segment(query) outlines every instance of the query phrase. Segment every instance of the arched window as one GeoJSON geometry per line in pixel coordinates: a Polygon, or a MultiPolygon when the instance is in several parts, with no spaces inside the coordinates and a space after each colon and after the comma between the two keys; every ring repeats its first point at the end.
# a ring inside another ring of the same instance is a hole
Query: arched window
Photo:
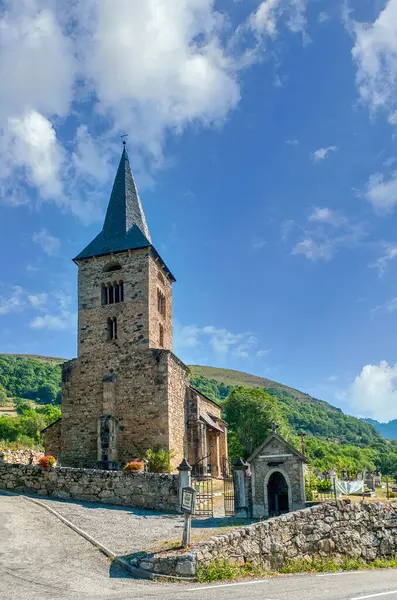
{"type": "Polygon", "coordinates": [[[102,292],[101,294],[102,298],[102,305],[114,304],[115,303],[124,302],[124,284],[122,280],[111,283],[103,284],[102,287],[102,292]]]}
{"type": "Polygon", "coordinates": [[[160,323],[159,328],[159,345],[162,347],[164,347],[164,329],[162,325],[160,323]]]}
{"type": "Polygon", "coordinates": [[[122,266],[118,263],[112,263],[107,265],[106,265],[103,270],[103,272],[110,272],[117,271],[122,269],[122,266]]]}
{"type": "Polygon", "coordinates": [[[166,315],[166,300],[164,295],[158,288],[157,293],[158,311],[164,318],[166,315]]]}
{"type": "Polygon", "coordinates": [[[114,317],[113,318],[109,317],[107,320],[107,340],[110,341],[117,340],[118,336],[117,331],[117,319],[118,318],[114,317]]]}

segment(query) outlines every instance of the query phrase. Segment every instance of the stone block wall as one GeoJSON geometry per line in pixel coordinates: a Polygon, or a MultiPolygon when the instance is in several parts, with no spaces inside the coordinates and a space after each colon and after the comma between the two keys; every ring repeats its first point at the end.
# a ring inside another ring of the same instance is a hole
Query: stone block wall
{"type": "Polygon", "coordinates": [[[336,560],[341,560],[345,557],[357,557],[368,562],[380,558],[389,558],[397,556],[397,504],[365,503],[352,504],[346,500],[333,503],[326,503],[222,534],[196,544],[186,553],[169,552],[133,559],[135,564],[141,568],[164,574],[176,574],[194,576],[200,566],[204,566],[216,559],[225,559],[242,565],[247,562],[258,565],[267,570],[278,569],[289,560],[318,557],[330,557],[336,560]]]}
{"type": "Polygon", "coordinates": [[[177,512],[178,502],[178,475],[144,473],[140,474],[82,469],[56,468],[46,472],[37,466],[15,465],[0,463],[0,488],[8,491],[62,499],[96,502],[107,504],[138,507],[173,512],[177,512]]]}
{"type": "Polygon", "coordinates": [[[58,458],[60,455],[62,448],[61,430],[62,426],[61,419],[60,419],[54,423],[46,428],[43,432],[43,439],[45,448],[47,454],[50,454],[58,458]]]}
{"type": "Polygon", "coordinates": [[[12,464],[23,464],[27,465],[29,464],[31,453],[33,456],[33,464],[37,464],[40,459],[45,453],[39,451],[21,450],[2,450],[0,445],[0,453],[3,453],[4,457],[3,458],[4,462],[12,464]]]}

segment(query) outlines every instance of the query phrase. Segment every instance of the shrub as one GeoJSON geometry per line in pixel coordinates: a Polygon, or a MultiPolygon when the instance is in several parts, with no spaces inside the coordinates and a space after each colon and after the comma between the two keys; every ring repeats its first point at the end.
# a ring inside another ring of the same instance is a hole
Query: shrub
{"type": "Polygon", "coordinates": [[[55,457],[51,455],[46,455],[42,457],[41,457],[38,463],[41,468],[46,471],[55,466],[57,461],[55,457]]]}
{"type": "Polygon", "coordinates": [[[230,562],[225,559],[219,559],[211,561],[209,564],[199,567],[197,575],[199,582],[210,582],[222,580],[232,580],[236,578],[239,572],[238,566],[230,562]]]}
{"type": "Polygon", "coordinates": [[[148,450],[145,455],[145,459],[147,460],[148,471],[155,473],[170,473],[172,470],[171,463],[172,453],[171,451],[167,451],[160,447],[156,447],[158,448],[148,450]]]}
{"type": "Polygon", "coordinates": [[[124,466],[123,471],[129,473],[142,471],[144,466],[143,462],[139,461],[132,461],[130,462],[129,462],[124,466]]]}

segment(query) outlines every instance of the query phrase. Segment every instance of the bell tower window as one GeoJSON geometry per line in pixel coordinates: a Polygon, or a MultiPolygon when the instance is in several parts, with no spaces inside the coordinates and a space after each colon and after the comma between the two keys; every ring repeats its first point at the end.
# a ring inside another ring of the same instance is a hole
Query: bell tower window
{"type": "Polygon", "coordinates": [[[102,305],[115,304],[115,303],[124,302],[124,282],[120,280],[121,281],[116,281],[105,284],[102,285],[102,305]]]}
{"type": "Polygon", "coordinates": [[[157,292],[158,311],[164,318],[166,315],[166,299],[163,293],[158,289],[157,292]]]}
{"type": "Polygon", "coordinates": [[[111,341],[116,340],[118,339],[117,330],[117,319],[118,318],[114,317],[113,318],[109,317],[107,320],[107,341],[111,341]]]}
{"type": "Polygon", "coordinates": [[[162,347],[164,347],[164,329],[163,325],[160,324],[159,327],[159,345],[162,347]]]}

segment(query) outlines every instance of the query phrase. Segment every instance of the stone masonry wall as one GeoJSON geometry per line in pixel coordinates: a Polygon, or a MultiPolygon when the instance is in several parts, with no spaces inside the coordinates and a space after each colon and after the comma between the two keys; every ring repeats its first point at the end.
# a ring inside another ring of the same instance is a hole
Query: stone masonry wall
{"type": "Polygon", "coordinates": [[[139,507],[158,510],[176,512],[178,504],[178,476],[174,475],[141,473],[142,474],[65,468],[56,468],[46,472],[37,466],[13,465],[0,463],[0,489],[21,493],[36,494],[40,496],[47,496],[55,498],[97,502],[108,504],[139,507]]]}
{"type": "Polygon", "coordinates": [[[146,309],[149,313],[149,343],[150,347],[160,348],[161,347],[172,351],[172,283],[168,278],[165,270],[161,268],[161,264],[151,255],[149,259],[149,291],[148,306],[146,309]],[[166,308],[164,316],[158,311],[158,300],[157,293],[158,289],[164,295],[166,308]],[[160,346],[159,330],[160,323],[163,327],[163,331],[164,337],[163,346],[160,346]]]}
{"type": "Polygon", "coordinates": [[[62,428],[61,419],[60,419],[54,423],[50,426],[45,429],[43,433],[43,437],[45,449],[47,454],[50,454],[58,458],[60,456],[62,448],[61,430],[62,428]]]}
{"type": "Polygon", "coordinates": [[[4,462],[12,464],[29,464],[30,459],[30,455],[33,454],[33,464],[37,464],[39,460],[44,454],[43,452],[32,450],[13,450],[15,451],[7,450],[2,450],[0,445],[0,453],[4,453],[4,462]]]}
{"type": "Polygon", "coordinates": [[[267,569],[278,569],[289,560],[318,557],[330,557],[341,561],[345,556],[358,557],[365,561],[371,561],[377,558],[395,557],[397,553],[397,502],[390,505],[378,503],[364,503],[351,504],[349,500],[332,503],[324,503],[311,508],[302,510],[213,537],[209,540],[196,544],[186,553],[167,552],[133,559],[132,564],[157,573],[193,576],[197,573],[197,569],[216,559],[225,559],[238,564],[249,562],[267,569]]]}

